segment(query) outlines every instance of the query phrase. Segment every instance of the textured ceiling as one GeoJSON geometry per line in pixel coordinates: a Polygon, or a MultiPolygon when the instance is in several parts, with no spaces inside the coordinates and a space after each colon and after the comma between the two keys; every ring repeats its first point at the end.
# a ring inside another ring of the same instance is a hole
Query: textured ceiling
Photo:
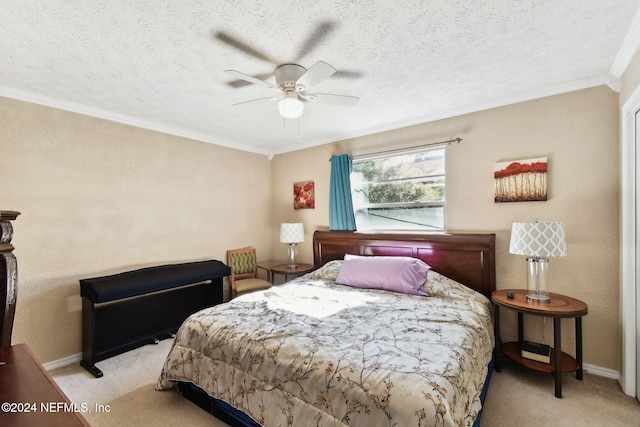
{"type": "Polygon", "coordinates": [[[225,0],[90,0],[2,0],[0,7],[0,94],[199,140],[266,154],[273,154],[382,131],[559,92],[610,83],[610,72],[640,5],[637,0],[486,0],[482,1],[444,0],[225,0]],[[314,87],[314,91],[361,97],[356,107],[335,106],[306,101],[304,115],[298,120],[284,120],[278,114],[275,100],[231,106],[239,102],[278,94],[260,85],[240,85],[223,70],[233,69],[274,82],[273,71],[278,64],[294,62],[308,68],[321,59],[340,71],[314,87]]]}

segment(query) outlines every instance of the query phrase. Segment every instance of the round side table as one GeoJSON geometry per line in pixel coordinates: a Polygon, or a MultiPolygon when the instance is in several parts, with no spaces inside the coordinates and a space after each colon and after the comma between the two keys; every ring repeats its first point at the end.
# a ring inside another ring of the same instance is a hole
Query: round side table
{"type": "Polygon", "coordinates": [[[310,264],[297,264],[297,266],[293,268],[290,267],[286,264],[278,264],[270,267],[271,273],[271,279],[273,284],[275,280],[274,275],[279,274],[284,275],[286,283],[289,279],[290,275],[297,277],[307,273],[313,270],[314,266],[310,264]]]}
{"type": "Polygon", "coordinates": [[[494,328],[496,345],[494,350],[495,362],[495,370],[501,372],[500,356],[503,355],[528,368],[553,374],[555,379],[555,396],[561,399],[562,373],[576,371],[576,378],[581,381],[583,377],[582,333],[582,317],[588,313],[588,307],[583,301],[567,296],[553,293],[549,294],[550,300],[545,303],[528,301],[526,297],[527,290],[509,289],[497,290],[492,293],[492,299],[494,306],[494,328]],[[550,363],[543,363],[522,357],[521,352],[523,340],[523,314],[542,316],[553,318],[554,346],[551,350],[550,363]],[[517,311],[518,318],[518,342],[501,343],[499,315],[501,307],[517,311]],[[573,318],[575,322],[575,358],[561,351],[561,318],[573,318]],[[513,297],[509,298],[508,293],[512,293],[513,297]]]}

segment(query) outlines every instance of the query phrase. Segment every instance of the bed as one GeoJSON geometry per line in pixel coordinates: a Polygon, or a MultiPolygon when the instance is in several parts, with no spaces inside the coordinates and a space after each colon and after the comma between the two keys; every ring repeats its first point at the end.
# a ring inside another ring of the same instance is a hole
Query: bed
{"type": "Polygon", "coordinates": [[[158,390],[178,388],[184,395],[231,425],[298,426],[401,426],[417,425],[468,426],[479,425],[482,403],[490,379],[494,341],[490,294],[495,288],[495,234],[406,234],[315,231],[314,236],[314,271],[280,286],[239,297],[229,302],[193,314],[182,325],[175,338],[156,386],[158,390]],[[343,285],[344,272],[356,262],[374,262],[382,259],[407,261],[420,268],[425,262],[429,267],[424,284],[417,291],[427,295],[343,285]]]}

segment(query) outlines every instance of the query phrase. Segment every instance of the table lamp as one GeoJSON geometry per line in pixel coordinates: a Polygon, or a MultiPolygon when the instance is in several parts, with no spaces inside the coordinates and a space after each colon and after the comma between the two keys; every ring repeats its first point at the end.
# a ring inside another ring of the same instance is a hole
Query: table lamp
{"type": "Polygon", "coordinates": [[[526,296],[528,301],[549,302],[548,279],[548,257],[558,257],[567,255],[563,222],[537,222],[513,222],[512,228],[509,253],[519,255],[527,255],[527,292],[526,296]]]}
{"type": "Polygon", "coordinates": [[[289,261],[288,268],[297,268],[296,257],[296,244],[304,241],[304,229],[302,223],[282,223],[281,226],[280,238],[280,242],[289,244],[289,261]]]}

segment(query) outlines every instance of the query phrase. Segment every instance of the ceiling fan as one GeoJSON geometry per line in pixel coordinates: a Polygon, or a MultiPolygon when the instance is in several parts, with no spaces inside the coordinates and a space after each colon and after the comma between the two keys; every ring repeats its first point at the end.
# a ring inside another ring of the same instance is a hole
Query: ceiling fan
{"type": "Polygon", "coordinates": [[[297,118],[301,116],[304,110],[304,101],[316,101],[333,105],[354,106],[359,102],[359,98],[351,96],[321,93],[311,93],[307,90],[331,76],[354,78],[360,77],[360,73],[354,72],[337,71],[330,65],[322,61],[318,61],[310,68],[306,69],[297,63],[321,42],[324,37],[337,25],[332,22],[320,22],[303,43],[298,52],[297,57],[289,62],[283,63],[274,59],[230,35],[223,32],[215,32],[215,37],[220,41],[254,57],[277,66],[274,72],[276,85],[263,80],[270,77],[271,73],[264,75],[251,76],[235,70],[226,70],[227,74],[235,76],[239,79],[227,84],[236,88],[249,83],[258,85],[281,91],[278,96],[262,98],[238,103],[234,105],[263,101],[270,101],[279,100],[278,105],[280,114],[286,118],[297,118]]]}
{"type": "Polygon", "coordinates": [[[328,104],[346,106],[355,106],[360,101],[358,97],[344,95],[321,93],[309,93],[309,89],[337,72],[335,68],[323,61],[318,61],[308,70],[297,64],[285,64],[278,66],[275,70],[276,85],[271,83],[234,70],[226,70],[225,72],[250,83],[277,90],[281,92],[279,96],[262,98],[241,102],[234,105],[263,101],[272,101],[279,100],[278,105],[279,112],[282,117],[292,119],[299,118],[304,112],[304,101],[316,101],[328,104]]]}

